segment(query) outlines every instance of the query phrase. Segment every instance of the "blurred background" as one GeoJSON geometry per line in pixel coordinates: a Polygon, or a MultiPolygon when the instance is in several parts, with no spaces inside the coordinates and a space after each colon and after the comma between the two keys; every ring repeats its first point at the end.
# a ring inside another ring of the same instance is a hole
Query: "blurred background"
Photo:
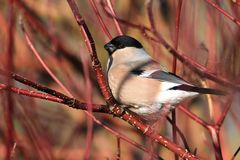
{"type": "MultiPolygon", "coordinates": [[[[14,20],[13,26],[14,40],[11,46],[13,50],[13,56],[14,72],[45,86],[67,94],[49,75],[36,58],[27,44],[20,26],[20,18],[22,18],[25,27],[35,47],[46,64],[65,86],[78,100],[85,102],[89,100],[88,89],[83,72],[83,66],[87,67],[90,72],[90,77],[92,89],[92,103],[97,104],[106,104],[97,85],[95,76],[91,69],[91,62],[89,54],[79,28],[75,20],[66,0],[15,0],[13,4],[14,20]]],[[[60,104],[15,94],[13,94],[13,111],[11,115],[13,119],[16,145],[12,157],[14,159],[83,159],[85,154],[87,126],[87,115],[83,111],[70,108],[60,104]]],[[[178,50],[183,54],[206,67],[211,72],[224,77],[234,84],[240,84],[240,31],[239,26],[230,20],[203,0],[193,1],[183,0],[180,19],[178,50]]],[[[233,93],[233,97],[201,96],[185,104],[187,108],[209,123],[215,123],[230,100],[231,106],[220,132],[221,145],[224,159],[230,159],[240,145],[240,99],[239,91],[233,91],[222,84],[218,84],[200,76],[178,61],[176,74],[196,85],[201,86],[222,89],[233,93]]],[[[202,159],[215,159],[214,151],[209,132],[204,128],[177,109],[177,124],[186,139],[191,151],[195,151],[202,159]]],[[[174,46],[176,19],[178,0],[153,0],[153,6],[154,20],[157,30],[167,42],[174,46]]],[[[94,122],[90,159],[118,159],[117,154],[118,149],[116,136],[94,122]]],[[[108,55],[102,46],[110,40],[102,30],[89,0],[78,0],[78,7],[94,39],[98,56],[105,71],[108,55]]],[[[145,0],[112,0],[113,7],[118,17],[132,23],[150,27],[145,0]]],[[[119,23],[125,34],[132,36],[139,40],[154,59],[162,64],[170,71],[172,70],[173,57],[161,44],[148,39],[142,31],[124,23],[119,23]]],[[[122,133],[131,139],[148,148],[152,145],[147,138],[121,119],[105,114],[96,113],[95,116],[117,132],[122,133]]],[[[0,68],[6,70],[8,54],[7,46],[9,37],[8,30],[10,1],[0,0],[0,68]]],[[[6,123],[5,118],[7,93],[0,89],[0,159],[4,159],[6,151],[5,143],[6,135],[6,123]]],[[[120,157],[127,160],[148,158],[148,154],[120,139],[120,157]]],[[[102,5],[106,0],[94,0],[104,22],[113,37],[118,35],[117,31],[112,18],[106,14],[102,5]]],[[[240,18],[240,12],[238,3],[230,0],[225,1],[213,0],[218,5],[236,18],[240,18]]],[[[174,159],[174,153],[159,145],[156,149],[156,153],[165,159],[174,159]]],[[[167,122],[162,125],[160,132],[172,140],[171,125],[167,122]]],[[[35,90],[29,87],[14,81],[16,87],[35,90]]],[[[6,84],[5,78],[0,75],[0,84],[6,84]]],[[[179,137],[179,145],[184,146],[179,137]]],[[[240,154],[235,158],[240,160],[240,154]]]]}

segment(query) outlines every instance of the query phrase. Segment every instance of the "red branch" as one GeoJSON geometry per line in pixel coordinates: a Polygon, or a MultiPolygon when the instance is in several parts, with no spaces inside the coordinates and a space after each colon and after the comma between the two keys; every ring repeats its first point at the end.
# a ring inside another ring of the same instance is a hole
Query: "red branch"
{"type": "MultiPolygon", "coordinates": [[[[31,87],[48,94],[56,97],[57,98],[61,99],[63,104],[67,105],[70,107],[78,109],[87,110],[87,104],[79,101],[77,99],[71,98],[55,90],[51,89],[47,87],[34,82],[26,78],[14,73],[11,73],[11,77],[17,81],[31,87]]],[[[107,105],[101,105],[93,104],[93,112],[109,113],[109,109],[105,106],[107,105]]],[[[17,93],[21,93],[24,95],[31,96],[32,91],[29,92],[31,93],[24,92],[28,90],[23,90],[23,94],[18,88],[16,88],[13,90],[12,91],[17,93]]],[[[2,70],[0,70],[0,74],[7,76],[7,72],[5,72],[2,70]]],[[[45,96],[43,94],[39,99],[40,98],[45,96]]]]}
{"type": "MultiPolygon", "coordinates": [[[[31,26],[29,26],[33,28],[39,32],[49,40],[56,49],[57,52],[73,65],[74,68],[81,73],[83,73],[83,69],[81,67],[81,61],[75,56],[76,54],[71,52],[62,41],[59,40],[59,37],[58,37],[50,32],[44,24],[40,18],[40,17],[35,11],[31,9],[21,0],[15,0],[16,7],[17,7],[23,12],[24,16],[24,17],[31,26]]],[[[95,82],[96,81],[95,77],[92,76],[92,73],[91,76],[91,80],[95,82]]]]}
{"type": "Polygon", "coordinates": [[[15,87],[11,87],[4,84],[0,84],[0,90],[7,90],[20,95],[24,95],[29,97],[40,98],[38,99],[43,99],[54,102],[62,103],[65,102],[61,99],[51,95],[37,92],[29,90],[27,90],[15,87]]]}
{"type": "Polygon", "coordinates": [[[240,27],[240,20],[234,17],[228,13],[223,9],[215,3],[209,0],[205,0],[206,2],[214,8],[216,9],[225,16],[236,24],[240,27]]]}
{"type": "Polygon", "coordinates": [[[89,0],[92,7],[97,17],[103,31],[108,37],[110,39],[112,39],[112,37],[110,33],[103,20],[96,5],[95,0],[89,0]]]}
{"type": "MultiPolygon", "coordinates": [[[[13,116],[12,118],[14,111],[14,101],[12,95],[11,91],[7,92],[7,104],[5,116],[6,126],[7,126],[6,133],[6,160],[10,160],[12,157],[13,156],[12,153],[14,153],[14,146],[15,140],[14,135],[13,116]]],[[[8,31],[7,50],[7,59],[6,57],[7,61],[6,67],[9,72],[13,71],[14,69],[13,59],[14,45],[14,37],[15,19],[14,2],[13,0],[9,0],[8,3],[8,11],[9,15],[8,20],[8,31]]],[[[12,80],[9,74],[8,74],[6,78],[6,81],[8,85],[12,85],[12,80]]]]}
{"type": "Polygon", "coordinates": [[[113,20],[118,32],[118,35],[123,35],[122,29],[121,29],[120,25],[116,19],[116,18],[113,17],[117,17],[115,12],[112,6],[112,4],[111,0],[107,0],[107,4],[109,8],[112,15],[115,15],[111,18],[113,18],[113,20]]]}
{"type": "Polygon", "coordinates": [[[201,125],[205,128],[207,129],[210,134],[212,141],[215,152],[215,156],[217,160],[221,160],[223,159],[220,142],[220,129],[228,112],[230,109],[232,102],[232,98],[229,98],[222,113],[219,118],[215,124],[210,124],[206,122],[193,113],[188,110],[182,106],[180,105],[178,108],[186,114],[193,120],[201,125]]]}
{"type": "MultiPolygon", "coordinates": [[[[36,98],[43,99],[50,101],[59,103],[67,105],[72,108],[76,109],[87,110],[89,105],[81,102],[76,99],[71,98],[59,92],[46,87],[36,83],[23,77],[16,74],[11,74],[11,77],[17,81],[24,84],[32,87],[38,90],[48,93],[48,94],[41,93],[30,90],[27,90],[9,86],[8,87],[4,84],[0,84],[0,90],[7,90],[18,94],[36,98]]],[[[143,146],[142,145],[135,142],[123,135],[117,132],[110,128],[106,125],[99,121],[98,122],[95,118],[95,122],[97,123],[108,131],[115,135],[123,140],[147,153],[148,153],[148,150],[143,146]]],[[[111,114],[108,107],[105,105],[91,104],[92,106],[92,111],[94,112],[98,112],[107,114],[111,114]]],[[[6,73],[1,70],[0,69],[0,74],[5,75],[6,77],[6,73]]],[[[161,157],[160,157],[155,154],[153,156],[156,158],[161,159],[161,157]]]]}
{"type": "MultiPolygon", "coordinates": [[[[184,0],[179,0],[178,3],[177,8],[177,12],[175,22],[175,31],[174,46],[177,51],[178,49],[179,34],[180,22],[181,15],[182,1],[184,0]]],[[[177,58],[174,56],[173,64],[172,69],[173,73],[176,73],[177,63],[177,58]]]]}
{"type": "Polygon", "coordinates": [[[120,160],[121,158],[121,149],[119,148],[121,148],[120,144],[121,140],[118,136],[117,139],[117,149],[116,160],[120,160]]]}
{"type": "MultiPolygon", "coordinates": [[[[179,33],[180,19],[181,15],[182,1],[183,0],[179,0],[178,2],[177,9],[177,13],[175,21],[175,31],[174,46],[177,51],[178,49],[179,33]]],[[[177,145],[178,140],[177,138],[176,123],[177,125],[176,118],[176,112],[175,108],[172,112],[172,119],[173,123],[172,127],[173,133],[173,140],[177,145]]],[[[176,74],[177,66],[177,58],[174,56],[173,55],[172,71],[175,75],[176,74]]],[[[175,160],[178,160],[179,159],[177,155],[175,153],[175,160]]]]}

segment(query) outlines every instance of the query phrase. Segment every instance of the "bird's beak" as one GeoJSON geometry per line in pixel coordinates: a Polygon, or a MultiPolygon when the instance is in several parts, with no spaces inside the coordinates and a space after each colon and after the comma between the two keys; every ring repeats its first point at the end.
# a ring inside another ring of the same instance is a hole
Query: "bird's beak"
{"type": "Polygon", "coordinates": [[[108,43],[104,45],[104,47],[108,52],[110,55],[117,49],[113,44],[109,43],[108,43]]]}

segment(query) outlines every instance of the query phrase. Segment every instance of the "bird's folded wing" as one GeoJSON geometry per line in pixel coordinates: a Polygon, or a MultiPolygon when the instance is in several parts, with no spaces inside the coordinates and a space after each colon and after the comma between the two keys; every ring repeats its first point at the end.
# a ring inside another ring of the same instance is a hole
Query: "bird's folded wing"
{"type": "Polygon", "coordinates": [[[190,85],[189,83],[184,80],[180,77],[170,72],[167,72],[167,70],[160,66],[159,68],[159,64],[152,61],[145,64],[140,65],[134,68],[131,72],[131,73],[141,77],[155,79],[161,81],[165,81],[180,84],[186,84],[190,85]]]}
{"type": "Polygon", "coordinates": [[[156,69],[156,68],[151,70],[149,69],[147,70],[146,68],[142,67],[137,67],[131,71],[131,73],[136,75],[137,76],[145,78],[149,78],[161,81],[162,82],[168,82],[176,85],[174,86],[169,88],[169,90],[180,90],[184,91],[195,92],[205,94],[226,95],[227,93],[227,92],[215,89],[207,88],[203,88],[194,86],[184,80],[180,77],[170,72],[167,72],[160,69],[156,69]]]}

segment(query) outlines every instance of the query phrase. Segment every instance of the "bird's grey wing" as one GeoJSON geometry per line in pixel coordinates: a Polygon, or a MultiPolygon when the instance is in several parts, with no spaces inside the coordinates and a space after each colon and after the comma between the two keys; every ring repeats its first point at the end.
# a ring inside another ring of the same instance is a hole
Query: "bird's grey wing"
{"type": "Polygon", "coordinates": [[[194,92],[205,94],[226,95],[227,93],[227,92],[215,89],[207,88],[203,88],[194,86],[184,80],[180,77],[170,72],[168,72],[158,69],[148,70],[144,70],[144,68],[142,67],[138,67],[134,69],[131,72],[137,76],[141,77],[155,79],[164,82],[171,82],[177,84],[177,85],[168,89],[173,90],[180,90],[194,92]]]}
{"type": "Polygon", "coordinates": [[[150,67],[148,66],[150,65],[145,65],[139,66],[130,71],[132,72],[131,73],[141,77],[155,79],[161,81],[166,81],[179,84],[186,84],[190,85],[189,83],[184,80],[180,77],[172,73],[162,69],[163,68],[156,67],[155,64],[150,64],[154,66],[150,67]]]}
{"type": "MultiPolygon", "coordinates": [[[[150,78],[155,79],[162,81],[167,81],[175,83],[184,84],[188,84],[189,86],[189,83],[184,80],[180,77],[170,72],[166,72],[161,70],[155,70],[151,71],[146,71],[147,74],[147,72],[151,74],[148,74],[146,77],[146,78],[150,78]]],[[[141,76],[144,76],[144,72],[143,75],[141,76]]]]}

